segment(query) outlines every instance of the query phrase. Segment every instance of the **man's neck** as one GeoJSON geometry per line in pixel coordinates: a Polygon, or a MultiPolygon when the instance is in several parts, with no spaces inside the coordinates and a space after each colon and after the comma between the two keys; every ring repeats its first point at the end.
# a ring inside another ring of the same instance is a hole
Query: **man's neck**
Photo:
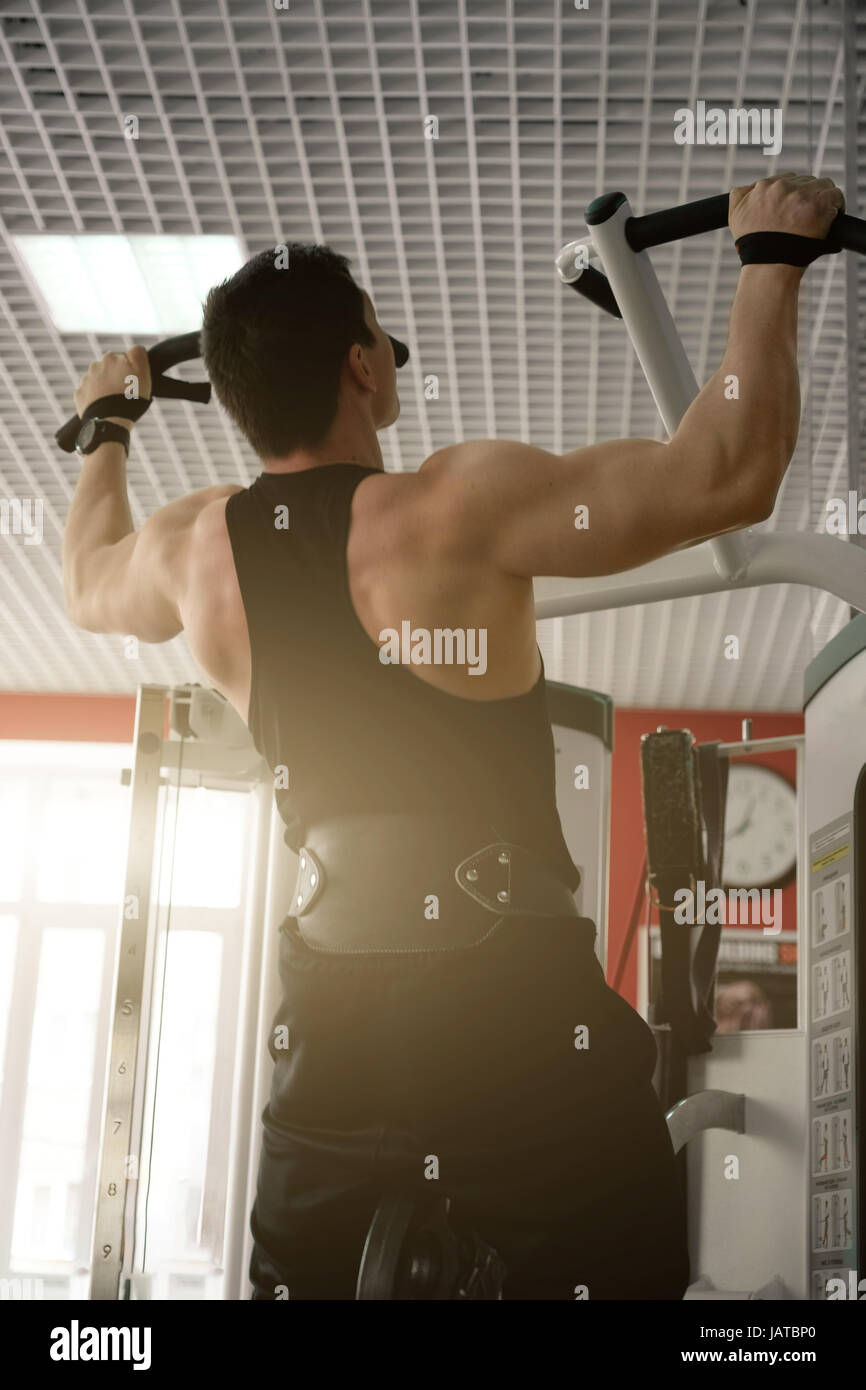
{"type": "Polygon", "coordinates": [[[377,434],[371,426],[369,430],[342,426],[333,429],[322,443],[311,449],[300,448],[280,458],[262,459],[262,471],[266,473],[290,473],[343,464],[354,464],[379,471],[384,471],[384,464],[377,434]]]}
{"type": "Polygon", "coordinates": [[[380,455],[378,462],[372,461],[359,455],[324,458],[301,451],[286,458],[287,459],[262,461],[262,472],[266,474],[283,474],[347,464],[354,464],[384,472],[384,465],[380,455]]]}

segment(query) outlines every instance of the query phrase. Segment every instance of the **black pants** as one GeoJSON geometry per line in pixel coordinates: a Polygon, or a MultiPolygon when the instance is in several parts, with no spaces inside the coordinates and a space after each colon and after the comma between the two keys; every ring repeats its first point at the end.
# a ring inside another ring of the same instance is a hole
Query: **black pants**
{"type": "Polygon", "coordinates": [[[452,1212],[498,1250],[508,1268],[505,1299],[574,1300],[584,1287],[590,1299],[681,1299],[689,1279],[682,1197],[667,1128],[651,1083],[657,1049],[651,1032],[636,1012],[606,985],[593,948],[596,928],[587,918],[509,918],[480,945],[442,955],[323,955],[305,944],[292,917],[281,929],[280,968],[283,997],[269,1045],[275,1066],[271,1096],[263,1115],[264,1135],[251,1225],[255,1243],[250,1273],[256,1299],[353,1300],[365,1236],[381,1196],[397,1192],[451,1196],[452,1212]]]}

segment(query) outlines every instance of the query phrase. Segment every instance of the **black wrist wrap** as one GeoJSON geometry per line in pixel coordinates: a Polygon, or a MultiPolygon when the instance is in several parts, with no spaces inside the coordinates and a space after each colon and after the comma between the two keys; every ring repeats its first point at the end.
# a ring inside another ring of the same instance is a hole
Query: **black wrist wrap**
{"type": "Polygon", "coordinates": [[[742,236],[735,243],[742,264],[776,263],[802,267],[807,266],[823,254],[833,254],[842,249],[829,243],[828,240],[778,232],[757,232],[742,236]]]}
{"type": "Polygon", "coordinates": [[[90,403],[86,408],[81,417],[81,422],[94,417],[103,418],[114,417],[137,421],[151,405],[151,398],[143,398],[129,399],[122,393],[102,397],[90,403]]]}

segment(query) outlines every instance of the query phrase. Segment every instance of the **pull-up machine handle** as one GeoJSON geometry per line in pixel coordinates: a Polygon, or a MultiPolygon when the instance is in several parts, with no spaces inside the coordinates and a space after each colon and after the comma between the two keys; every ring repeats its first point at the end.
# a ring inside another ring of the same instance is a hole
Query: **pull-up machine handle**
{"type": "MultiPolygon", "coordinates": [[[[639,217],[629,217],[625,224],[624,233],[627,244],[635,252],[727,227],[729,212],[729,194],[720,194],[639,217]]],[[[838,214],[826,239],[825,254],[844,250],[866,255],[866,221],[847,214],[838,214]]],[[[602,310],[615,317],[622,317],[614,294],[605,274],[592,267],[586,267],[577,279],[569,281],[574,290],[602,310]]],[[[626,200],[626,195],[619,191],[602,195],[589,204],[586,213],[587,226],[592,227],[606,222],[626,200]]]]}
{"type": "MultiPolygon", "coordinates": [[[[626,239],[632,250],[637,251],[726,227],[729,215],[729,195],[721,194],[628,220],[625,230],[626,239]]],[[[836,216],[826,239],[826,250],[823,254],[840,250],[849,250],[862,254],[866,253],[866,221],[841,212],[836,216]]],[[[616,206],[625,198],[625,194],[615,193],[596,200],[587,210],[587,223],[592,226],[591,213],[596,204],[605,202],[607,198],[617,199],[616,206]]]]}
{"type": "MultiPolygon", "coordinates": [[[[200,330],[160,341],[147,351],[152,377],[151,392],[152,398],[181,399],[207,405],[211,396],[211,386],[209,382],[187,382],[165,376],[168,369],[182,362],[194,360],[201,356],[200,330]]],[[[67,453],[73,453],[82,423],[76,413],[55,432],[56,443],[67,453]]]]}
{"type": "MultiPolygon", "coordinates": [[[[201,329],[160,341],[146,351],[151,371],[151,398],[178,399],[206,405],[211,400],[211,385],[209,381],[189,382],[166,376],[165,372],[176,364],[201,358],[201,329]]],[[[68,453],[74,452],[81,425],[78,415],[73,415],[55,432],[55,439],[61,449],[68,453]]],[[[408,346],[388,334],[393,349],[396,366],[400,369],[410,357],[408,346]]]]}

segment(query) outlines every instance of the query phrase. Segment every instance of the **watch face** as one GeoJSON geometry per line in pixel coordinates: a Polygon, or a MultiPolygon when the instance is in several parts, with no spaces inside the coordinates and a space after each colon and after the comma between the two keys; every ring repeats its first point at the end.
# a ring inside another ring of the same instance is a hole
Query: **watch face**
{"type": "Polygon", "coordinates": [[[79,432],[76,447],[79,452],[86,453],[93,440],[96,433],[97,420],[91,418],[83,423],[79,432]]]}

